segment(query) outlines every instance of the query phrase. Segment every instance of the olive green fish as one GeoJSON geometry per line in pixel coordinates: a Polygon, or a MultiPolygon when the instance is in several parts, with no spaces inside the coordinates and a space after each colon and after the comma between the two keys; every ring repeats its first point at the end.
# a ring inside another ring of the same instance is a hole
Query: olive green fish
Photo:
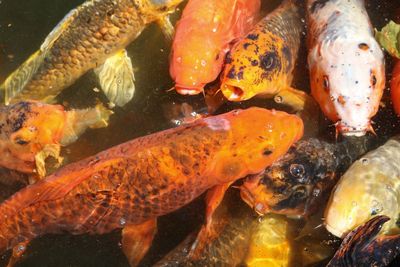
{"type": "Polygon", "coordinates": [[[126,46],[138,37],[145,27],[152,22],[158,22],[162,27],[167,37],[171,39],[173,28],[169,21],[168,16],[183,0],[88,0],[68,13],[65,17],[47,37],[39,49],[15,71],[10,75],[0,87],[0,91],[4,96],[5,104],[15,103],[21,100],[39,100],[43,102],[50,102],[65,88],[71,85],[81,76],[92,68],[98,77],[100,86],[111,103],[122,106],[132,99],[135,90],[132,63],[125,50],[126,46]]]}

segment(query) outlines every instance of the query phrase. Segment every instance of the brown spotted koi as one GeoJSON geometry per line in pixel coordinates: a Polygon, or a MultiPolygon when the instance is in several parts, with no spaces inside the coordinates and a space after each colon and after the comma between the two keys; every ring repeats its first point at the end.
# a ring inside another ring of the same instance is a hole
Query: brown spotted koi
{"type": "Polygon", "coordinates": [[[131,60],[128,56],[125,47],[137,38],[147,25],[153,22],[159,22],[164,28],[165,33],[170,37],[173,33],[173,28],[167,17],[182,0],[88,0],[83,4],[69,12],[65,17],[47,37],[39,50],[35,53],[7,78],[0,88],[5,97],[4,101],[7,104],[29,99],[50,102],[65,88],[74,83],[77,79],[88,71],[93,69],[98,77],[101,88],[110,101],[121,107],[132,99],[135,90],[133,69],[131,60]]]}
{"type": "Polygon", "coordinates": [[[1,153],[0,166],[26,173],[36,173],[41,177],[45,176],[45,159],[50,156],[54,157],[59,163],[63,160],[59,155],[61,146],[65,146],[74,142],[88,128],[98,128],[107,126],[109,117],[113,113],[100,104],[94,108],[79,110],[72,110],[66,111],[62,105],[51,105],[33,101],[26,101],[0,108],[0,147],[1,153]]]}
{"type": "Polygon", "coordinates": [[[103,234],[122,227],[122,248],[131,265],[136,265],[149,248],[156,230],[156,218],[179,208],[188,203],[210,188],[230,183],[249,174],[259,173],[287,151],[292,144],[301,138],[303,131],[302,121],[295,115],[253,107],[245,110],[238,110],[212,117],[198,119],[192,123],[132,140],[104,151],[75,163],[69,164],[42,180],[21,190],[0,205],[0,252],[13,248],[13,253],[10,263],[14,263],[25,249],[30,240],[48,233],[103,234]]]}

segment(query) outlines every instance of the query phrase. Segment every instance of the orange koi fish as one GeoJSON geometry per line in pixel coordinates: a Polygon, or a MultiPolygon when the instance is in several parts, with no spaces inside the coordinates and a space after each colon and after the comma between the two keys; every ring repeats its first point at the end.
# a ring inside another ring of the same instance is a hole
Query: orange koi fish
{"type": "Polygon", "coordinates": [[[301,34],[303,27],[299,13],[299,9],[293,1],[287,0],[275,10],[264,18],[242,39],[233,46],[226,59],[226,63],[221,80],[221,90],[227,99],[231,101],[240,101],[247,100],[257,95],[262,95],[268,97],[275,97],[276,101],[284,103],[293,107],[296,111],[302,110],[307,100],[312,103],[312,98],[308,96],[303,92],[290,87],[293,76],[293,71],[296,61],[300,44],[301,34]]]}
{"type": "Polygon", "coordinates": [[[396,63],[394,68],[390,85],[391,91],[391,98],[393,105],[395,111],[398,116],[400,116],[400,60],[396,60],[396,63]]]}
{"type": "Polygon", "coordinates": [[[309,47],[308,62],[310,69],[310,75],[312,95],[316,99],[325,115],[336,124],[337,131],[346,135],[362,136],[368,131],[373,131],[370,120],[377,112],[385,84],[385,70],[384,57],[381,49],[374,37],[371,23],[364,5],[364,0],[339,0],[333,1],[307,0],[307,7],[309,22],[309,38],[308,43],[309,47]]]}
{"type": "Polygon", "coordinates": [[[273,111],[255,107],[244,110],[237,110],[213,117],[199,119],[192,123],[136,139],[111,148],[95,155],[64,167],[42,180],[21,190],[0,205],[0,252],[13,248],[13,254],[9,263],[14,263],[25,249],[30,240],[48,233],[103,234],[122,227],[122,248],[132,266],[136,265],[149,248],[156,230],[156,218],[179,208],[188,203],[211,187],[232,182],[249,174],[258,173],[271,164],[286,152],[292,144],[301,138],[303,131],[302,121],[296,116],[283,112],[273,111]]]}
{"type": "Polygon", "coordinates": [[[26,173],[30,173],[37,172],[41,178],[45,175],[45,160],[48,156],[52,156],[61,163],[62,159],[59,155],[60,151],[60,146],[65,146],[73,142],[88,128],[93,128],[106,127],[108,119],[112,112],[100,105],[90,109],[82,110],[73,110],[67,111],[60,105],[51,105],[33,101],[27,101],[0,108],[0,149],[1,153],[0,162],[0,166],[26,173]]]}
{"type": "Polygon", "coordinates": [[[178,93],[192,95],[201,93],[205,84],[214,81],[220,73],[224,60],[230,44],[233,40],[245,34],[253,24],[260,8],[260,0],[211,0],[207,1],[199,0],[189,0],[177,25],[175,37],[173,42],[171,59],[170,64],[170,72],[171,76],[176,83],[175,88],[178,93]]]}

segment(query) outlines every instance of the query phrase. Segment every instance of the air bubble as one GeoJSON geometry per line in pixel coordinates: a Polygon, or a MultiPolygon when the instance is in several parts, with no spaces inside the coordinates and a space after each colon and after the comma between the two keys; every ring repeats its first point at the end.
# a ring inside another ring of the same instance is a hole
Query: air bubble
{"type": "Polygon", "coordinates": [[[121,218],[119,221],[120,225],[123,226],[126,224],[126,219],[125,218],[121,218]]]}
{"type": "Polygon", "coordinates": [[[369,159],[367,158],[363,158],[362,157],[361,162],[363,165],[367,165],[369,163],[369,159]]]}

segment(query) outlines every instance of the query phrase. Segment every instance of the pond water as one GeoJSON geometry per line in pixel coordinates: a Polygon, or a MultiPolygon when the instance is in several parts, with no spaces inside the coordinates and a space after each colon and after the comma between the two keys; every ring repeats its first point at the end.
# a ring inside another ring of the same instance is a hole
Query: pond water
{"type": "MultiPolygon", "coordinates": [[[[150,25],[135,42],[128,46],[128,52],[133,61],[136,80],[136,90],[134,99],[123,108],[115,108],[108,127],[103,129],[90,130],[80,137],[78,141],[62,150],[67,162],[74,162],[120,143],[174,126],[171,115],[183,102],[192,105],[195,110],[203,110],[205,106],[203,96],[186,97],[167,90],[173,86],[168,70],[169,45],[156,25],[150,25]]],[[[53,28],[70,10],[84,2],[83,0],[0,0],[0,83],[39,47],[47,35],[53,28]]],[[[116,231],[106,235],[98,236],[49,235],[37,239],[32,242],[24,258],[17,266],[129,266],[120,248],[120,232],[116,231]]],[[[204,216],[198,212],[204,207],[202,199],[197,199],[193,203],[174,213],[159,219],[159,230],[152,247],[140,266],[150,266],[173,248],[202,222],[204,216]]],[[[70,108],[82,108],[94,105],[98,99],[105,102],[103,94],[92,89],[99,87],[93,73],[87,73],[58,97],[59,102],[70,108]]],[[[391,110],[386,89],[383,101],[386,105],[374,119],[378,136],[386,138],[398,132],[399,123],[391,110]]],[[[379,29],[387,23],[398,1],[386,0],[371,0],[366,4],[374,26],[379,29]]],[[[306,52],[303,39],[303,45],[296,69],[294,87],[309,91],[308,72],[306,68],[306,52]]],[[[254,105],[266,107],[275,107],[271,101],[261,100],[253,100],[242,103],[226,104],[217,112],[254,105]]],[[[317,231],[317,241],[334,247],[339,243],[324,231],[317,231]]],[[[334,128],[326,120],[321,127],[321,132],[334,140],[334,128]]],[[[263,0],[263,11],[271,10],[280,3],[276,0],[263,0]]],[[[386,64],[389,71],[393,65],[389,57],[386,64]]],[[[292,266],[302,266],[301,261],[294,260],[292,266]]],[[[7,255],[0,259],[1,267],[6,261],[7,255]]],[[[301,223],[293,222],[292,227],[300,227],[301,223]]],[[[178,13],[173,19],[178,19],[178,13]]],[[[302,252],[295,251],[294,255],[302,252]]]]}

